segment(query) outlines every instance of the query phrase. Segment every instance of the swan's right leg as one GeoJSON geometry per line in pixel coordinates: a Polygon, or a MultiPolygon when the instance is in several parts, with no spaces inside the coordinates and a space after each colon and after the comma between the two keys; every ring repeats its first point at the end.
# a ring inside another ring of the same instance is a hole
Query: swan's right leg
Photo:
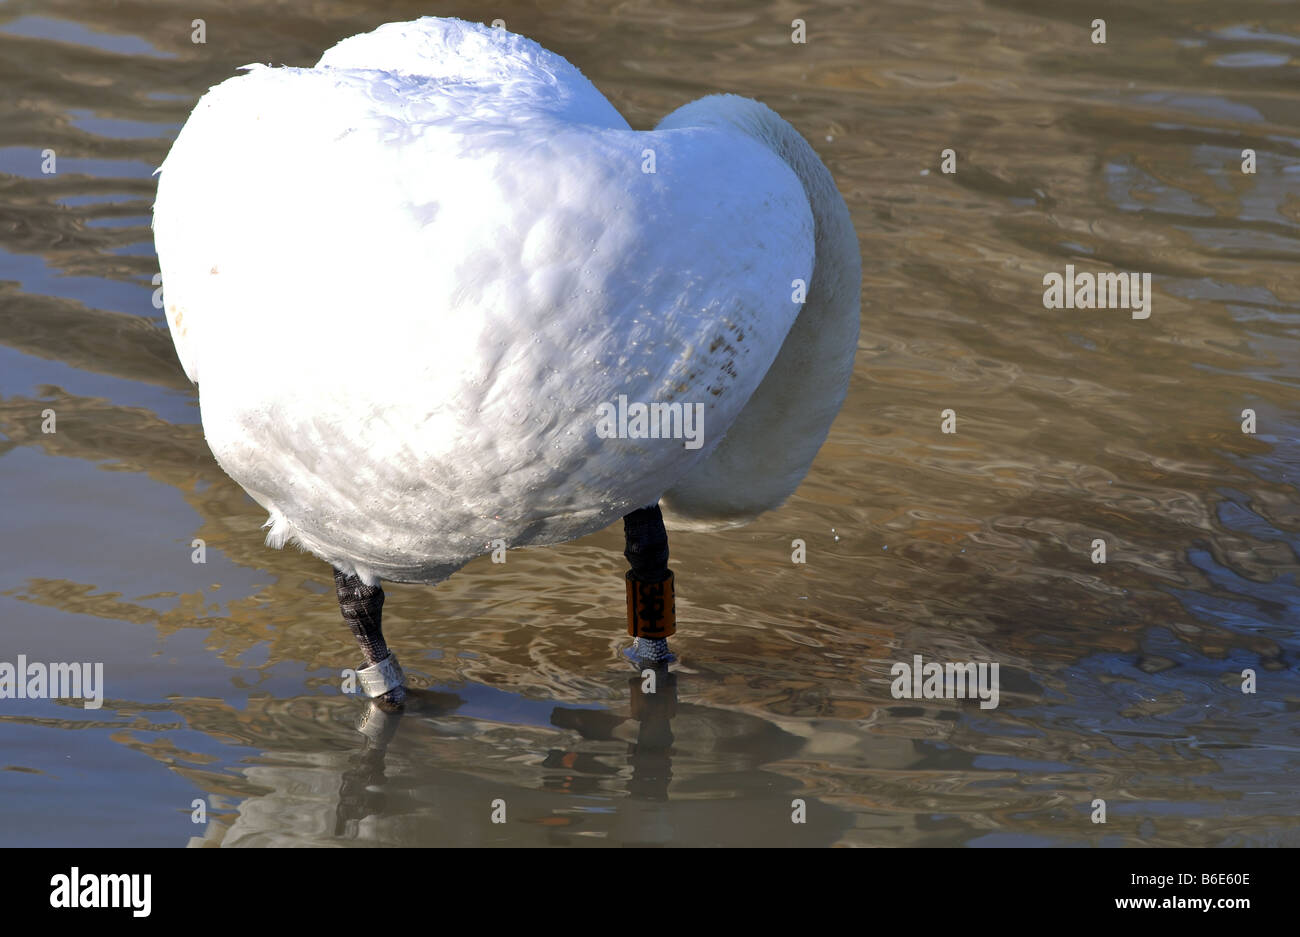
{"type": "Polygon", "coordinates": [[[675,660],[666,640],[676,632],[674,578],[668,567],[669,553],[667,535],[658,503],[637,510],[624,517],[625,539],[625,555],[631,568],[626,575],[629,633],[636,639],[626,655],[636,663],[654,666],[665,666],[675,660]]]}

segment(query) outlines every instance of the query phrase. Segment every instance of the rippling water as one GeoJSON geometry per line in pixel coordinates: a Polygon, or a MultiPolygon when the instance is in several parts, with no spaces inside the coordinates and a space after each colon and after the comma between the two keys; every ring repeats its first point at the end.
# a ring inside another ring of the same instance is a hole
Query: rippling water
{"type": "MultiPolygon", "coordinates": [[[[357,657],[321,561],[261,545],[264,514],[217,468],[203,441],[196,401],[153,304],[152,174],[199,94],[250,61],[308,65],[339,38],[429,12],[481,20],[481,8],[335,1],[102,4],[93,0],[9,0],[0,12],[0,660],[103,661],[107,691],[99,711],[68,701],[0,700],[0,844],[304,844],[1300,844],[1295,775],[1300,768],[1296,477],[1300,405],[1300,13],[1284,2],[919,2],[803,7],[808,43],[792,44],[789,4],[567,5],[562,12],[499,2],[491,14],[570,59],[641,129],[689,99],[720,90],[761,98],[793,122],[824,156],[852,210],[864,254],[863,329],[851,395],[810,477],[786,507],[737,532],[672,536],[683,661],[672,688],[645,706],[624,663],[620,529],[561,547],[512,553],[504,568],[481,559],[440,587],[391,586],[384,624],[420,694],[404,716],[364,718],[362,703],[337,693],[337,674],[357,657]],[[892,698],[889,667],[913,658],[1001,663],[1002,704],[892,698]],[[1153,314],[1043,308],[1044,273],[1150,271],[1153,314]],[[808,824],[790,823],[792,799],[807,801],[808,824]],[[791,563],[792,539],[807,541],[808,563],[791,563]],[[206,18],[206,44],[191,42],[192,18],[206,18]],[[506,801],[509,823],[490,823],[493,800],[506,801]],[[1107,43],[1089,41],[1095,17],[1106,18],[1107,43]],[[207,564],[191,563],[193,539],[207,541],[207,564]],[[1108,802],[1106,824],[1089,820],[1095,798],[1108,802]],[[1244,669],[1257,673],[1258,693],[1240,692],[1244,669]],[[939,171],[944,148],[956,151],[957,172],[939,171]],[[1242,173],[1242,149],[1256,151],[1257,173],[1242,173]],[[196,797],[208,804],[208,823],[191,822],[196,797]],[[957,433],[939,431],[946,408],[956,411],[957,433]],[[1090,559],[1096,538],[1108,544],[1104,566],[1090,559]],[[57,433],[41,432],[46,409],[57,412],[57,433]]],[[[269,366],[273,351],[249,347],[250,367],[269,366]]]]}

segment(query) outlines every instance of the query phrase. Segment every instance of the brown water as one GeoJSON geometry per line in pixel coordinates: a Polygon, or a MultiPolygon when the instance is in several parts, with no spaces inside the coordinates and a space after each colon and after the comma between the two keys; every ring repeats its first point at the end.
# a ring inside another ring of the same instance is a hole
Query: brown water
{"type": "Polygon", "coordinates": [[[496,5],[490,15],[573,60],[638,128],[698,95],[728,90],[763,99],[794,123],[824,156],[853,212],[864,255],[863,329],[851,395],[810,477],[787,506],[739,532],[673,535],[682,661],[674,687],[643,705],[623,661],[620,529],[555,549],[512,552],[505,567],[480,559],[440,587],[391,586],[385,628],[420,693],[406,715],[355,729],[364,704],[337,691],[338,671],[357,662],[321,561],[262,546],[263,513],[214,465],[152,291],[151,175],[199,94],[249,61],[309,65],[337,39],[429,12],[482,20],[481,8],[409,2],[190,2],[8,1],[0,18],[0,660],[103,661],[107,688],[102,710],[67,701],[0,701],[0,844],[305,844],[1300,844],[1297,509],[1300,409],[1300,11],[1284,2],[912,2],[835,6],[650,4],[496,5]],[[1150,271],[1155,295],[1149,320],[1118,310],[1045,310],[1042,277],[1070,263],[1082,271],[1150,271]],[[893,698],[889,669],[913,658],[1000,663],[1002,704],[893,698]],[[808,43],[790,43],[792,16],[807,19],[808,43]],[[207,44],[190,42],[192,18],[207,19],[207,44]],[[1107,19],[1107,44],[1089,41],[1093,18],[1107,19]],[[808,824],[790,823],[792,799],[806,800],[808,824]],[[957,434],[939,432],[944,408],[957,411],[957,434]],[[1241,173],[1242,149],[1257,151],[1258,173],[1241,173]],[[791,563],[792,539],[807,541],[808,563],[791,563]],[[957,151],[957,173],[938,171],[945,147],[957,151]],[[207,564],[191,563],[192,539],[207,541],[207,564]],[[206,801],[209,823],[190,822],[193,799],[206,801]],[[1090,561],[1093,539],[1107,541],[1108,563],[1090,561]],[[57,151],[57,173],[41,174],[43,149],[57,151]],[[1108,802],[1106,824],[1089,820],[1095,798],[1108,802]],[[1240,692],[1244,669],[1257,672],[1258,693],[1240,692]],[[42,410],[57,411],[57,433],[41,432],[42,410]],[[1241,432],[1245,408],[1257,412],[1257,433],[1241,432]],[[489,822],[497,798],[510,822],[489,822]]]}

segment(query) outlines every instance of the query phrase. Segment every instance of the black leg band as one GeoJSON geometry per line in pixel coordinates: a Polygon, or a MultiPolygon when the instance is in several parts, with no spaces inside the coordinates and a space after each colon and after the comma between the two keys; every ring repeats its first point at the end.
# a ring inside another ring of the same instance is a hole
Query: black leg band
{"type": "Polygon", "coordinates": [[[631,567],[631,579],[642,582],[661,582],[669,577],[668,563],[669,559],[668,539],[660,507],[656,504],[650,507],[639,509],[624,517],[626,545],[624,553],[631,567]]]}

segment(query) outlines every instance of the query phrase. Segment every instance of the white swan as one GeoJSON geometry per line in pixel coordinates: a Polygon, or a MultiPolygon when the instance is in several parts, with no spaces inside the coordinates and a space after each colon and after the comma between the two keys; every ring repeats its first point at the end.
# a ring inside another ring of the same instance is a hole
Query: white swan
{"type": "MultiPolygon", "coordinates": [[[[628,517],[630,580],[668,582],[658,601],[673,597],[658,500],[676,527],[707,528],[741,524],[784,501],[803,478],[844,399],[858,336],[860,260],[849,213],[829,173],[799,133],[764,104],[731,95],[706,97],[669,114],[653,132],[636,132],[574,66],[522,36],[458,20],[426,18],[343,40],[310,69],[253,67],[202,96],[161,168],[153,221],[168,322],[183,368],[199,388],[205,437],[222,468],[270,513],[268,544],[295,542],[335,566],[344,611],[374,666],[389,658],[379,631],[380,579],[437,583],[500,540],[511,547],[566,542],[628,517]],[[598,418],[622,397],[630,403],[678,403],[702,414],[702,445],[680,438],[603,438],[598,418]]],[[[401,678],[393,660],[366,687],[390,698],[401,678]]]]}

